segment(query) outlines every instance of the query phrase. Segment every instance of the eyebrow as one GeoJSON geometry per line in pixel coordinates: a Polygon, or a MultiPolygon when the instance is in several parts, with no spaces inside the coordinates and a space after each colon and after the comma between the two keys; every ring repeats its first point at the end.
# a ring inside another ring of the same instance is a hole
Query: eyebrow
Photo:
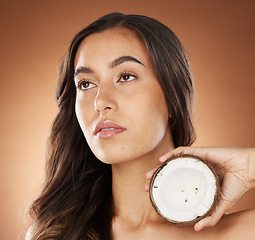
{"type": "Polygon", "coordinates": [[[137,59],[131,56],[123,56],[121,57],[120,57],[116,59],[111,63],[109,64],[110,68],[112,68],[116,67],[121,64],[125,62],[134,62],[140,64],[144,66],[144,64],[142,63],[137,59]]]}
{"type": "MultiPolygon", "coordinates": [[[[144,65],[144,64],[134,57],[130,56],[124,56],[120,57],[112,61],[109,65],[110,68],[114,68],[126,62],[134,62],[142,65],[143,67],[144,65]]],[[[79,67],[75,70],[74,75],[75,78],[79,73],[86,73],[91,74],[89,73],[94,73],[94,72],[91,68],[87,67],[79,67]]]]}
{"type": "Polygon", "coordinates": [[[74,75],[75,78],[79,73],[89,73],[87,74],[93,73],[93,70],[91,68],[87,67],[79,67],[75,70],[74,75]]]}

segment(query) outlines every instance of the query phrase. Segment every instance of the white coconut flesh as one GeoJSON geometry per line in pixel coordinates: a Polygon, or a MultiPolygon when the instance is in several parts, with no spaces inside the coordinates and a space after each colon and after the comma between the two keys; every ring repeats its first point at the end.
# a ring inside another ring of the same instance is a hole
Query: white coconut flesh
{"type": "Polygon", "coordinates": [[[211,167],[196,157],[188,155],[184,155],[170,160],[156,171],[151,181],[150,188],[150,197],[153,205],[156,210],[162,217],[171,222],[183,225],[193,224],[209,214],[215,204],[219,189],[218,179],[211,167]]]}

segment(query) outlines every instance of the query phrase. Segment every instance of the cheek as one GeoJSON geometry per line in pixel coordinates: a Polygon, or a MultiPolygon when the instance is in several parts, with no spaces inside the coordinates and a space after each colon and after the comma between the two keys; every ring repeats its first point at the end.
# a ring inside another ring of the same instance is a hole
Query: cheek
{"type": "Polygon", "coordinates": [[[89,127],[92,117],[91,115],[92,111],[91,111],[88,103],[86,101],[86,104],[78,99],[76,99],[75,106],[75,111],[78,122],[81,128],[86,139],[89,135],[89,127]]]}
{"type": "Polygon", "coordinates": [[[159,143],[168,132],[168,121],[169,117],[167,105],[163,94],[160,89],[157,91],[153,90],[152,92],[148,91],[144,97],[141,96],[140,99],[136,99],[136,102],[142,104],[136,104],[136,119],[137,123],[136,125],[136,129],[138,137],[137,142],[141,143],[145,149],[150,143],[153,147],[159,143]]]}
{"type": "Polygon", "coordinates": [[[155,126],[155,124],[159,126],[163,125],[165,126],[168,122],[169,113],[168,115],[168,109],[163,92],[162,91],[159,87],[155,87],[155,89],[150,90],[152,91],[147,91],[147,95],[144,98],[144,102],[143,100],[142,106],[141,113],[143,108],[144,114],[147,118],[147,122],[155,126]]]}

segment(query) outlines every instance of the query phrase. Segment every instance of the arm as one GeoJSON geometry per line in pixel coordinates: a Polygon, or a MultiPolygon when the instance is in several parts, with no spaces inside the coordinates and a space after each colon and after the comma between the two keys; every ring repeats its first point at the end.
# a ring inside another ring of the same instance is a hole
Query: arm
{"type": "MultiPolygon", "coordinates": [[[[211,215],[197,223],[194,227],[195,231],[199,231],[204,228],[216,225],[225,212],[233,205],[235,201],[241,197],[246,191],[255,187],[255,149],[248,149],[226,148],[206,148],[184,147],[180,147],[169,152],[161,157],[160,156],[160,161],[163,162],[169,158],[181,154],[191,154],[196,155],[209,162],[213,166],[217,173],[220,179],[221,185],[220,199],[215,211],[211,215]]],[[[150,172],[146,177],[150,178],[153,172],[150,172]]]]}

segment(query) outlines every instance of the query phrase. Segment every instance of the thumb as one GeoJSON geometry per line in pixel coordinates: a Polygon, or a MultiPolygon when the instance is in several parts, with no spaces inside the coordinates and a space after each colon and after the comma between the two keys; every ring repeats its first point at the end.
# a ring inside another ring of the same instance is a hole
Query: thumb
{"type": "Polygon", "coordinates": [[[194,225],[194,229],[195,231],[199,231],[207,227],[211,227],[216,225],[221,218],[232,205],[233,203],[224,199],[221,196],[220,199],[217,205],[216,206],[215,210],[213,211],[211,215],[203,219],[194,225]]]}

